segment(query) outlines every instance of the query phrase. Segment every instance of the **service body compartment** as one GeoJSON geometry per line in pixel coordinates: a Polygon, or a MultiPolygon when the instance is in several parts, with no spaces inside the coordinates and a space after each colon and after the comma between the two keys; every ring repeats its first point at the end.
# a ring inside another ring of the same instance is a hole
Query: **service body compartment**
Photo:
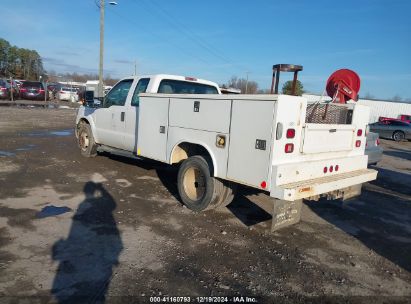
{"type": "Polygon", "coordinates": [[[169,106],[169,98],[151,97],[149,98],[140,98],[139,120],[138,125],[137,154],[149,158],[164,162],[168,161],[166,153],[167,149],[168,122],[169,106]]]}
{"type": "Polygon", "coordinates": [[[225,133],[229,133],[231,105],[231,100],[217,99],[211,99],[193,98],[170,98],[170,126],[177,127],[200,130],[225,133]]]}
{"type": "Polygon", "coordinates": [[[319,153],[326,152],[328,153],[336,151],[349,151],[353,149],[353,138],[356,127],[357,126],[351,125],[317,124],[310,124],[306,123],[303,129],[303,136],[302,138],[303,142],[301,146],[302,148],[302,153],[319,153]]]}
{"type": "Polygon", "coordinates": [[[233,100],[230,136],[229,153],[227,176],[228,179],[256,187],[260,188],[263,181],[269,184],[270,157],[273,144],[273,127],[275,104],[275,100],[233,100]]]}

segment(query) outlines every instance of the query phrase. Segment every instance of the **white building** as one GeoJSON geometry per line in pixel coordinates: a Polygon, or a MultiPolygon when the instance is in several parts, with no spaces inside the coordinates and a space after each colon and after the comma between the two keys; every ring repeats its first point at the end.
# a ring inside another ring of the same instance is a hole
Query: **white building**
{"type": "MultiPolygon", "coordinates": [[[[403,102],[395,102],[380,100],[363,99],[359,99],[357,103],[366,105],[370,107],[370,123],[377,122],[379,117],[385,117],[398,118],[401,114],[411,115],[411,103],[403,102]]],[[[303,94],[303,96],[307,98],[309,103],[316,102],[320,100],[321,96],[313,94],[303,94]]],[[[322,101],[328,101],[332,99],[326,95],[322,97],[322,101]]]]}

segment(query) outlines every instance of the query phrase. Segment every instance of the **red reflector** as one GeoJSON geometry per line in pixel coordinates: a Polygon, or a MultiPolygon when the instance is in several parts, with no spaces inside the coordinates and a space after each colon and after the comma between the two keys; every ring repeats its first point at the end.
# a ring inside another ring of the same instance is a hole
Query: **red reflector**
{"type": "Polygon", "coordinates": [[[362,129],[358,129],[357,132],[357,136],[362,136],[362,129]]]}
{"type": "Polygon", "coordinates": [[[360,147],[361,145],[361,140],[357,140],[355,144],[356,147],[360,147]]]}
{"type": "Polygon", "coordinates": [[[260,185],[261,187],[261,188],[265,189],[267,185],[266,182],[267,181],[262,181],[260,185]]]}
{"type": "Polygon", "coordinates": [[[332,172],[333,172],[333,168],[334,170],[333,166],[330,166],[330,167],[329,171],[332,172]]]}
{"type": "Polygon", "coordinates": [[[323,172],[326,173],[328,172],[328,168],[326,167],[324,167],[323,172]]]}
{"type": "Polygon", "coordinates": [[[378,137],[376,140],[376,144],[377,146],[380,145],[380,141],[378,137]]]}
{"type": "Polygon", "coordinates": [[[290,139],[290,138],[294,138],[295,136],[295,129],[288,129],[286,133],[286,137],[290,139]]]}
{"type": "Polygon", "coordinates": [[[285,153],[292,153],[294,149],[294,145],[295,144],[289,143],[285,145],[285,153]]]}
{"type": "Polygon", "coordinates": [[[338,171],[339,169],[339,165],[336,165],[335,167],[335,171],[338,171]]]}

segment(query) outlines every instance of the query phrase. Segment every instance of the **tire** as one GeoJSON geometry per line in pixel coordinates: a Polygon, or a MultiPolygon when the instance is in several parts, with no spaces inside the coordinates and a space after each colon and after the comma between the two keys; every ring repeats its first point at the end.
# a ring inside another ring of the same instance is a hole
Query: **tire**
{"type": "Polygon", "coordinates": [[[393,140],[397,142],[404,140],[405,136],[405,134],[401,131],[395,131],[392,136],[393,140]]]}
{"type": "Polygon", "coordinates": [[[94,139],[91,129],[90,125],[85,123],[81,123],[78,129],[78,144],[82,155],[86,157],[95,157],[97,154],[97,146],[94,139]]]}
{"type": "Polygon", "coordinates": [[[214,208],[223,208],[227,206],[232,202],[235,197],[235,196],[237,189],[237,184],[232,182],[218,180],[218,182],[222,183],[223,190],[219,200],[218,201],[214,206],[214,208]]]}
{"type": "Polygon", "coordinates": [[[193,211],[198,212],[215,207],[220,201],[224,191],[224,186],[222,182],[216,178],[212,177],[210,168],[212,168],[211,160],[208,157],[196,155],[184,160],[179,169],[177,181],[178,192],[183,203],[188,208],[193,211]]]}

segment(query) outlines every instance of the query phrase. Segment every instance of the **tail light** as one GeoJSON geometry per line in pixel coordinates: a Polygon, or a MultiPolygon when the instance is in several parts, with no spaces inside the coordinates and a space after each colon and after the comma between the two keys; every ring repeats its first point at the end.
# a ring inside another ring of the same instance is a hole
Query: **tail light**
{"type": "Polygon", "coordinates": [[[286,137],[289,139],[291,139],[295,137],[295,129],[287,129],[286,133],[286,137]]]}
{"type": "Polygon", "coordinates": [[[333,166],[330,166],[329,171],[330,173],[333,172],[334,169],[333,166]]]}
{"type": "Polygon", "coordinates": [[[327,173],[328,172],[328,168],[326,165],[323,170],[324,173],[327,173]]]}
{"type": "Polygon", "coordinates": [[[378,137],[376,140],[376,145],[379,146],[380,145],[380,141],[378,137]]]}
{"type": "Polygon", "coordinates": [[[43,89],[39,89],[39,93],[44,93],[46,91],[43,89]]]}
{"type": "Polygon", "coordinates": [[[6,91],[8,89],[1,87],[3,88],[0,88],[1,91],[6,91]]]}
{"type": "Polygon", "coordinates": [[[62,94],[66,93],[63,91],[58,92],[61,94],[62,94]]]}
{"type": "Polygon", "coordinates": [[[24,88],[22,88],[21,87],[20,92],[26,92],[28,90],[24,88]]]}
{"type": "Polygon", "coordinates": [[[361,140],[357,140],[355,143],[355,145],[357,148],[361,146],[361,140]]]}
{"type": "Polygon", "coordinates": [[[362,132],[363,133],[362,129],[358,129],[357,132],[357,136],[362,136],[362,132]]]}
{"type": "Polygon", "coordinates": [[[294,145],[295,144],[289,143],[285,145],[285,153],[292,153],[294,149],[294,145]]]}
{"type": "Polygon", "coordinates": [[[339,171],[339,165],[336,165],[335,167],[335,171],[339,171]]]}

